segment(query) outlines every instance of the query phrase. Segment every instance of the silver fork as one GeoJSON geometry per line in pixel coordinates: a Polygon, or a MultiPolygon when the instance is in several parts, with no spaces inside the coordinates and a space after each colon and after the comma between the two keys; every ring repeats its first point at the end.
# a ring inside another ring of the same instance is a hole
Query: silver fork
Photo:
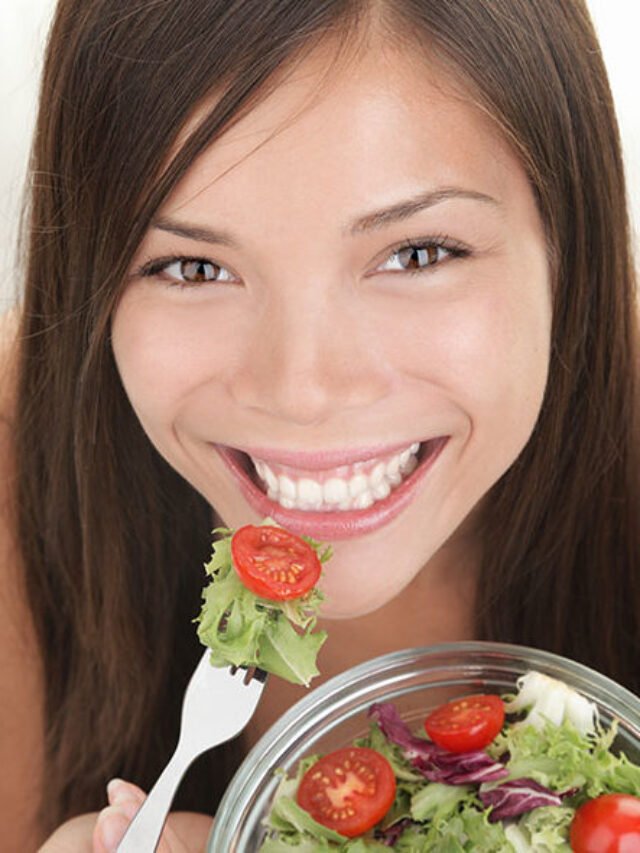
{"type": "Polygon", "coordinates": [[[258,669],[215,668],[209,664],[209,649],[204,653],[189,682],[183,701],[180,736],[174,753],[131,824],[117,849],[119,853],[151,853],[156,850],[176,790],[189,765],[203,752],[232,738],[244,728],[251,718],[260,698],[267,674],[258,669]]]}

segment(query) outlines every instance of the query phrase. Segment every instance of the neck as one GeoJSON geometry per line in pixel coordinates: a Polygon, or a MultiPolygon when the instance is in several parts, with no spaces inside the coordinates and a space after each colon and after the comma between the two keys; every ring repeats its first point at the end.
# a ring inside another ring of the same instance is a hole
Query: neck
{"type": "Polygon", "coordinates": [[[477,550],[467,537],[448,543],[438,552],[411,583],[386,605],[371,613],[355,618],[336,620],[320,620],[319,626],[328,631],[328,638],[320,654],[319,665],[323,680],[370,658],[409,647],[472,639],[474,630],[473,622],[475,581],[477,562],[477,550]]]}

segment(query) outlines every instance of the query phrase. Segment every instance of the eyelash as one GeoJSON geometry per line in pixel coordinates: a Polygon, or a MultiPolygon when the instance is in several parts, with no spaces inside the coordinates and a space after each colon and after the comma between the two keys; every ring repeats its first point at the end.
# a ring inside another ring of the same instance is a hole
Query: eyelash
{"type": "Polygon", "coordinates": [[[438,259],[434,262],[430,262],[424,266],[413,269],[406,269],[388,272],[387,274],[419,275],[433,270],[445,260],[449,261],[467,257],[471,255],[470,247],[444,234],[435,236],[419,238],[409,238],[392,248],[378,265],[372,274],[384,263],[405,250],[422,251],[430,249],[443,250],[449,254],[448,259],[438,259]]]}
{"type": "MultiPolygon", "coordinates": [[[[419,275],[432,270],[444,261],[449,261],[470,256],[471,252],[468,246],[445,235],[439,235],[434,237],[414,238],[408,239],[390,249],[369,276],[375,275],[380,266],[405,250],[422,251],[433,249],[447,251],[449,258],[437,259],[421,267],[391,271],[385,273],[395,275],[399,273],[412,276],[419,275]]],[[[159,275],[172,265],[178,263],[186,263],[207,264],[222,270],[227,270],[227,268],[204,256],[171,255],[156,259],[144,265],[137,271],[136,275],[145,278],[150,278],[159,275]]],[[[168,286],[183,289],[197,288],[210,282],[193,282],[171,279],[166,282],[168,286]]]]}

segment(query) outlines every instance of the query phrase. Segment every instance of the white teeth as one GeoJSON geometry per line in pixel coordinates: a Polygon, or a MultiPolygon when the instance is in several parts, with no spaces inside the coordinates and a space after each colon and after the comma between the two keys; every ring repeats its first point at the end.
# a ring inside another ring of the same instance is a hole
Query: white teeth
{"type": "Polygon", "coordinates": [[[400,463],[398,455],[393,457],[386,463],[386,473],[387,477],[392,477],[398,474],[399,470],[400,463]]]}
{"type": "Polygon", "coordinates": [[[336,477],[328,480],[324,483],[323,490],[323,497],[325,502],[339,504],[342,502],[346,501],[349,495],[347,483],[342,479],[336,477]]]}
{"type": "Polygon", "coordinates": [[[369,483],[367,477],[362,474],[357,474],[351,478],[348,483],[348,488],[349,494],[352,498],[356,498],[362,493],[367,490],[369,483]]]}
{"type": "Polygon", "coordinates": [[[323,490],[322,485],[315,481],[306,478],[298,481],[297,488],[297,496],[299,501],[313,509],[319,508],[323,500],[323,490]]]}
{"type": "Polygon", "coordinates": [[[369,475],[369,480],[372,485],[377,485],[381,483],[385,478],[386,474],[386,466],[384,462],[381,462],[376,465],[369,475]]]}
{"type": "Polygon", "coordinates": [[[279,489],[279,484],[278,479],[266,463],[262,462],[262,467],[264,471],[263,479],[265,480],[267,485],[269,489],[277,492],[279,489]]]}
{"type": "Polygon", "coordinates": [[[296,485],[293,480],[285,475],[280,475],[277,480],[281,496],[293,501],[296,499],[296,485]]]}
{"type": "Polygon", "coordinates": [[[374,497],[370,491],[366,490],[358,495],[358,497],[354,499],[353,504],[353,509],[365,509],[371,506],[374,501],[374,497]]]}
{"type": "Polygon", "coordinates": [[[407,462],[411,455],[411,448],[408,448],[399,454],[398,458],[400,469],[402,469],[407,462]]]}
{"type": "Polygon", "coordinates": [[[377,501],[385,499],[418,465],[416,455],[420,448],[420,443],[414,443],[387,460],[381,460],[372,466],[372,461],[359,462],[334,469],[332,476],[325,480],[323,474],[316,479],[308,475],[297,480],[292,474],[277,473],[263,460],[253,460],[256,473],[264,485],[269,498],[286,509],[294,509],[306,511],[332,511],[365,510],[377,501]]]}
{"type": "Polygon", "coordinates": [[[386,480],[382,480],[382,481],[373,485],[371,490],[374,498],[377,500],[380,500],[385,498],[390,494],[391,488],[389,484],[386,480]]]}
{"type": "Polygon", "coordinates": [[[402,473],[405,477],[414,471],[418,464],[417,460],[415,456],[409,456],[405,463],[401,463],[400,469],[402,473]]]}

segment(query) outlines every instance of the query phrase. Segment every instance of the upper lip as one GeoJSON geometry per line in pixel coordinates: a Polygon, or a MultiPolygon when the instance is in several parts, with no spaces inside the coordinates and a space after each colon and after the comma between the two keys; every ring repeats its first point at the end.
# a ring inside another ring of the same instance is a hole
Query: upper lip
{"type": "Polygon", "coordinates": [[[417,439],[410,439],[400,443],[371,445],[364,447],[334,450],[302,451],[294,451],[261,447],[225,448],[231,451],[235,450],[267,463],[271,462],[293,468],[297,468],[305,470],[323,470],[380,457],[399,452],[407,448],[414,443],[423,443],[417,439]]]}

